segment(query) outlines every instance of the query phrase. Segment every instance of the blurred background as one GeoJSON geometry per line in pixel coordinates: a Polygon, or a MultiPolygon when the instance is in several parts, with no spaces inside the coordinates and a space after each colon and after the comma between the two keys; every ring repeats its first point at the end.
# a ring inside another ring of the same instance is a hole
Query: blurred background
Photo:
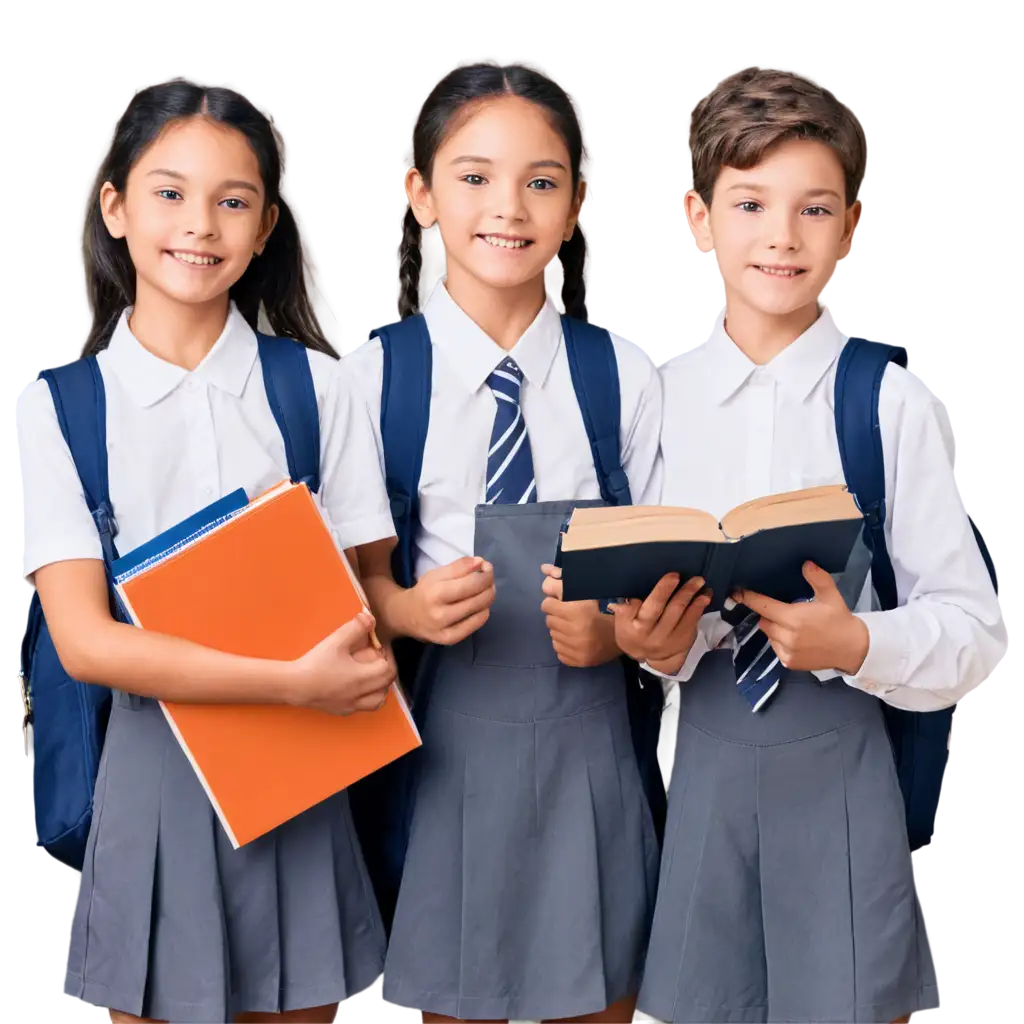
{"type": "MultiPolygon", "coordinates": [[[[0,397],[5,405],[17,383],[49,359],[68,357],[79,335],[81,210],[97,186],[97,161],[126,94],[148,81],[178,78],[245,88],[260,98],[281,135],[288,172],[288,197],[303,227],[310,288],[323,323],[339,343],[356,344],[368,321],[390,314],[398,234],[398,182],[416,98],[425,80],[453,55],[534,66],[566,84],[587,122],[589,288],[593,315],[625,333],[660,363],[673,359],[719,306],[708,265],[690,252],[678,212],[689,117],[696,93],[725,71],[758,67],[792,71],[832,87],[859,122],[867,144],[868,170],[860,235],[833,297],[852,332],[895,334],[911,344],[913,364],[932,386],[966,506],[982,518],[1000,553],[1010,648],[998,673],[965,706],[961,730],[954,740],[936,848],[920,861],[922,884],[944,984],[941,1020],[1023,1019],[1024,998],[1017,983],[1024,927],[1024,345],[1024,9],[880,6],[865,11],[825,4],[695,7],[682,3],[631,10],[602,3],[486,5],[277,8],[253,2],[249,9],[220,4],[82,6],[72,3],[0,10],[0,95],[6,96],[0,198],[0,397]]],[[[0,626],[9,640],[0,650],[0,752],[0,1020],[26,1024],[100,1020],[97,1015],[56,1004],[52,994],[69,904],[68,879],[53,873],[30,849],[28,774],[14,740],[13,667],[22,593],[13,568],[17,543],[10,500],[0,506],[0,626]]],[[[11,440],[6,418],[0,423],[0,490],[11,493],[11,440]]]]}

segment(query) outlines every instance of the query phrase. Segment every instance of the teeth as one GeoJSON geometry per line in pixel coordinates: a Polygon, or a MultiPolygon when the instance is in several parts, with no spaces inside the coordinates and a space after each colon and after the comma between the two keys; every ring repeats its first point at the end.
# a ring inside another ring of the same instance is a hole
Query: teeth
{"type": "Polygon", "coordinates": [[[773,268],[759,265],[758,269],[772,276],[793,277],[802,272],[800,269],[785,269],[773,268]]]}
{"type": "Polygon", "coordinates": [[[493,246],[499,247],[516,249],[524,247],[528,244],[528,240],[522,239],[506,239],[495,236],[483,236],[484,240],[489,244],[493,246]]]}
{"type": "Polygon", "coordinates": [[[181,262],[197,265],[214,265],[222,261],[219,258],[198,256],[189,253],[177,252],[172,252],[172,256],[181,262]]]}

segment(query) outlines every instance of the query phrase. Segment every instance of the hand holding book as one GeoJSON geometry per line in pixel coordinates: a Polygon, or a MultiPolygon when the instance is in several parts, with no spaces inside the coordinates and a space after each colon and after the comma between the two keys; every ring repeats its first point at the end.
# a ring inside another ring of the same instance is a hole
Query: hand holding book
{"type": "Polygon", "coordinates": [[[711,600],[711,594],[705,589],[703,577],[694,577],[681,587],[678,572],[664,575],[645,600],[632,599],[610,605],[614,618],[616,641],[621,650],[635,660],[667,675],[675,675],[680,669],[695,640],[699,621],[711,600]]]}
{"type": "Polygon", "coordinates": [[[770,641],[783,667],[799,671],[819,671],[833,669],[850,676],[857,675],[868,653],[869,637],[867,626],[851,612],[840,593],[832,576],[812,562],[805,562],[802,573],[813,591],[813,600],[791,604],[781,602],[751,590],[740,590],[733,593],[732,598],[760,616],[759,627],[770,641]]]}
{"type": "Polygon", "coordinates": [[[383,705],[398,674],[383,650],[372,643],[373,617],[364,610],[353,619],[330,634],[295,662],[294,684],[288,694],[289,703],[335,714],[347,715],[360,711],[375,711],[383,705]]]}

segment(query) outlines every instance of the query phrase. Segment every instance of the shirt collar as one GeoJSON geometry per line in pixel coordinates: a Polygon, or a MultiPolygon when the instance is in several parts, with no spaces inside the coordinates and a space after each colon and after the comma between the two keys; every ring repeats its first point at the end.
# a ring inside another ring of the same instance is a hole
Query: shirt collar
{"type": "MultiPolygon", "coordinates": [[[[777,382],[796,400],[803,402],[833,364],[847,339],[838,329],[828,309],[823,306],[817,320],[802,334],[760,369],[777,382]]],[[[745,385],[759,367],[747,357],[726,333],[724,309],[719,315],[707,345],[707,351],[712,361],[712,371],[708,376],[710,396],[719,404],[723,404],[745,385]]]]}
{"type": "Polygon", "coordinates": [[[232,301],[223,330],[211,349],[197,367],[191,372],[164,360],[145,348],[132,333],[128,323],[131,306],[123,312],[113,333],[105,355],[108,364],[133,398],[142,407],[152,406],[176,389],[187,376],[213,385],[237,397],[241,395],[256,358],[257,344],[255,334],[232,301]]]}
{"type": "Polygon", "coordinates": [[[531,385],[538,387],[543,386],[558,350],[562,336],[560,315],[549,296],[533,321],[511,350],[506,352],[477,325],[454,301],[441,280],[435,287],[423,310],[433,344],[444,352],[455,374],[469,391],[474,392],[484,384],[490,374],[505,357],[513,358],[531,385]]]}

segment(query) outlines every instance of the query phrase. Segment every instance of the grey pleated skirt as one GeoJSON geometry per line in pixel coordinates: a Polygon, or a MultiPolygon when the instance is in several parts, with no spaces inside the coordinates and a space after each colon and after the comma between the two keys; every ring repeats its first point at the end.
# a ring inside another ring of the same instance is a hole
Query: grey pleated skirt
{"type": "Polygon", "coordinates": [[[478,509],[476,551],[495,565],[497,596],[489,623],[462,644],[439,650],[419,758],[410,838],[385,969],[384,997],[394,1003],[460,1018],[539,1019],[593,1013],[638,990],[657,881],[658,845],[631,741],[622,667],[617,661],[594,669],[570,669],[557,662],[540,610],[541,562],[550,560],[566,506],[550,504],[478,509]]]}
{"type": "Polygon", "coordinates": [[[385,942],[382,925],[350,818],[346,794],[338,794],[250,844],[234,851],[193,769],[174,738],[157,703],[116,693],[95,790],[93,821],[73,926],[65,992],[94,1004],[138,1015],[187,1022],[229,1021],[241,1011],[277,1012],[338,1002],[370,985],[382,972],[385,942]]]}
{"type": "Polygon", "coordinates": [[[879,700],[836,679],[822,684],[809,674],[787,672],[770,704],[756,715],[736,692],[729,651],[707,654],[690,682],[681,684],[679,727],[657,904],[639,1006],[644,1012],[667,1022],[887,1022],[908,1013],[939,1005],[935,975],[915,887],[901,797],[879,700]]]}

